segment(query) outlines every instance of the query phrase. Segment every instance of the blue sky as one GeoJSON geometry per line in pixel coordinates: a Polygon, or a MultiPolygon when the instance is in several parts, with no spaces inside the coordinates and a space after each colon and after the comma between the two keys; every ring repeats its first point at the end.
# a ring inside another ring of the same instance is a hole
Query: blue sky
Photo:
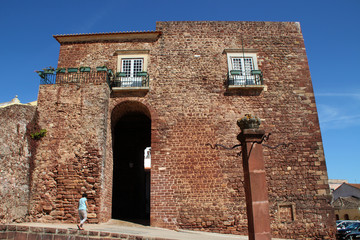
{"type": "Polygon", "coordinates": [[[0,103],[9,101],[17,95],[22,103],[36,100],[40,80],[34,72],[48,66],[56,67],[60,44],[51,36],[61,34],[155,30],[156,21],[204,21],[208,20],[235,21],[295,21],[300,22],[304,38],[317,103],[329,178],[336,179],[345,179],[353,183],[360,183],[359,143],[360,131],[360,43],[360,0],[327,1],[317,0],[288,1],[272,0],[243,1],[239,0],[180,0],[151,0],[137,1],[107,0],[99,1],[89,0],[85,1],[71,0],[55,1],[1,0],[0,13],[0,65],[3,70],[1,76],[0,103]]]}

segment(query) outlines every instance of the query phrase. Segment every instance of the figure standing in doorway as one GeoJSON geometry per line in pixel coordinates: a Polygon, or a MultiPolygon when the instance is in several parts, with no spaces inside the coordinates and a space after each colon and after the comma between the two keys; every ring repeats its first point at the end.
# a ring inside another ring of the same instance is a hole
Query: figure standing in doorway
{"type": "Polygon", "coordinates": [[[80,230],[84,230],[83,225],[84,223],[87,219],[87,210],[88,206],[87,201],[87,195],[88,194],[84,193],[79,201],[79,208],[78,208],[80,220],[80,224],[77,225],[78,229],[80,230]]]}

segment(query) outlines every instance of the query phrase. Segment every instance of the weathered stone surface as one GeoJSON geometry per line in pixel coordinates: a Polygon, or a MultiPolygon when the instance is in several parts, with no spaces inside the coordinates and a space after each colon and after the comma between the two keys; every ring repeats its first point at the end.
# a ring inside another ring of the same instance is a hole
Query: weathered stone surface
{"type": "Polygon", "coordinates": [[[30,134],[33,128],[36,108],[35,106],[20,105],[12,105],[4,108],[0,108],[0,223],[2,223],[24,218],[28,211],[30,174],[31,168],[31,141],[30,134]]]}
{"type": "Polygon", "coordinates": [[[48,130],[48,135],[38,142],[31,185],[30,212],[31,220],[75,222],[77,217],[77,201],[83,191],[89,192],[90,213],[97,214],[91,221],[106,221],[111,217],[112,169],[113,165],[112,132],[115,123],[124,114],[131,110],[142,112],[151,119],[152,168],[151,173],[151,225],[169,228],[182,228],[227,233],[247,234],[246,204],[243,183],[244,175],[240,159],[234,151],[212,150],[206,143],[220,143],[230,147],[237,144],[236,135],[240,132],[235,121],[249,112],[262,120],[261,128],[272,133],[268,144],[293,143],[290,148],[273,150],[264,148],[264,158],[269,197],[271,229],[274,237],[289,237],[299,239],[330,238],[334,236],[334,216],[330,206],[326,167],[316,107],[303,38],[298,23],[246,22],[158,22],[156,30],[163,32],[157,41],[138,40],[78,42],[61,44],[58,67],[100,66],[105,64],[118,72],[117,50],[149,50],[148,72],[150,76],[149,93],[111,93],[106,83],[61,84],[40,86],[38,104],[38,126],[48,130]],[[225,49],[243,49],[250,49],[257,54],[259,68],[263,72],[266,88],[259,92],[228,91],[224,82],[228,71],[225,49]],[[278,210],[282,206],[292,206],[285,209],[278,210]]]}
{"type": "Polygon", "coordinates": [[[96,206],[100,205],[101,180],[99,170],[105,154],[107,104],[109,96],[109,87],[105,84],[96,85],[90,84],[84,85],[70,84],[68,85],[44,85],[40,86],[38,102],[38,108],[39,116],[38,123],[42,128],[46,128],[48,132],[46,136],[39,141],[37,153],[35,157],[35,166],[33,174],[32,191],[30,202],[30,213],[32,218],[40,220],[54,221],[58,220],[72,222],[78,221],[77,206],[82,193],[88,193],[89,210],[91,222],[99,222],[96,212],[100,215],[96,206]]]}

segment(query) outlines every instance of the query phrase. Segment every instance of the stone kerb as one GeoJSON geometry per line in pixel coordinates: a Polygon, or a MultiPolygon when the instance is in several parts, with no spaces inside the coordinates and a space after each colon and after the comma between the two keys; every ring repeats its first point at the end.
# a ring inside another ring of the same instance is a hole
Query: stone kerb
{"type": "Polygon", "coordinates": [[[124,240],[140,240],[144,239],[149,240],[171,240],[171,239],[155,237],[146,237],[139,235],[127,234],[121,233],[117,233],[102,231],[91,231],[72,229],[41,227],[35,227],[16,225],[0,225],[0,240],[37,240],[41,239],[56,240],[78,240],[97,240],[101,239],[124,240]]]}

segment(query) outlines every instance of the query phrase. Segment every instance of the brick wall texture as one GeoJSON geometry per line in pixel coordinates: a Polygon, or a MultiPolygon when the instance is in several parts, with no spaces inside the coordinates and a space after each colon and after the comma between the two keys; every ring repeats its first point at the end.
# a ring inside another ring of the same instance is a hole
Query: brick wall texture
{"type": "Polygon", "coordinates": [[[117,72],[118,50],[149,50],[148,69],[150,79],[149,92],[114,92],[104,83],[88,83],[41,85],[38,98],[38,127],[47,129],[49,134],[38,142],[31,185],[29,219],[35,221],[76,221],[76,203],[82,192],[89,192],[89,221],[95,223],[111,219],[112,168],[113,164],[112,152],[113,130],[116,123],[121,117],[131,112],[141,113],[151,118],[151,140],[152,154],[150,216],[152,226],[241,234],[247,234],[247,222],[242,161],[237,155],[238,149],[230,151],[210,148],[207,143],[231,146],[238,144],[236,137],[240,130],[235,121],[249,112],[263,119],[261,126],[271,136],[267,144],[294,143],[290,147],[273,149],[264,147],[264,157],[268,188],[258,191],[268,191],[272,234],[275,237],[302,239],[334,239],[335,223],[334,215],[331,208],[326,166],[316,106],[303,37],[298,23],[281,22],[157,22],[156,30],[162,33],[156,40],[132,39],[81,41],[61,44],[58,67],[100,66],[105,64],[117,72]],[[257,54],[258,68],[263,71],[265,88],[260,91],[228,91],[225,82],[228,70],[225,49],[249,49],[257,54]]]}

